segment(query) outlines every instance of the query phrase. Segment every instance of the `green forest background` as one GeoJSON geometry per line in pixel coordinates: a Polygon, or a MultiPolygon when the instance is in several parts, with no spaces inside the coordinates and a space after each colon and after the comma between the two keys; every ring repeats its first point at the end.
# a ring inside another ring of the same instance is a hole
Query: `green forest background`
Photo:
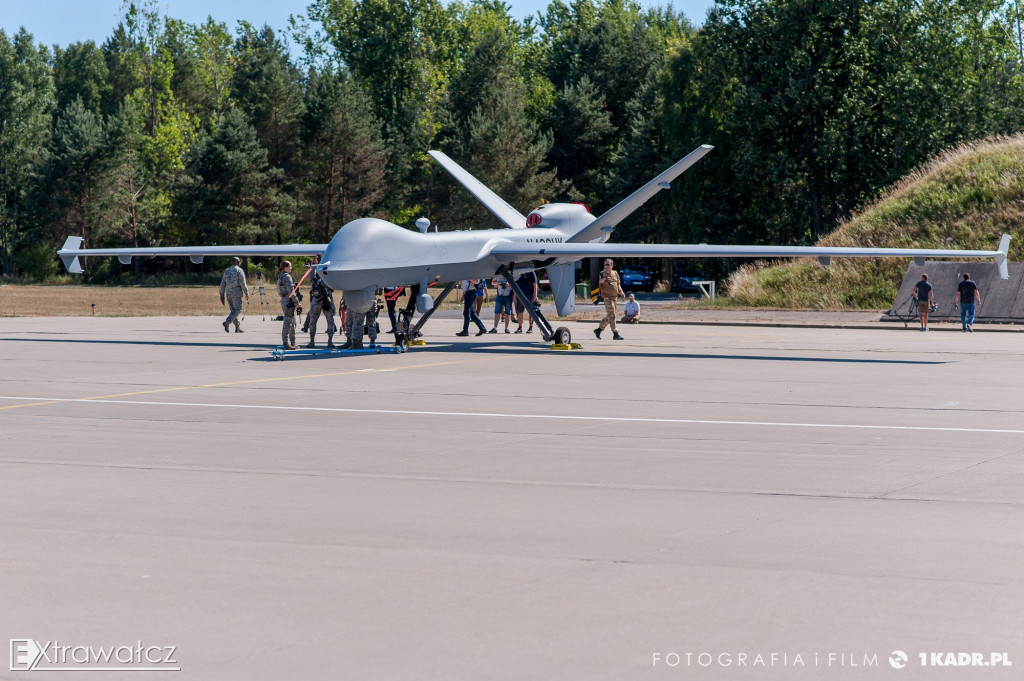
{"type": "MultiPolygon", "coordinates": [[[[541,16],[520,22],[500,0],[444,3],[435,0],[316,0],[286,27],[189,23],[161,14],[157,1],[128,3],[104,44],[39,45],[28,30],[0,35],[0,254],[4,276],[46,281],[59,275],[55,251],[68,235],[84,236],[86,247],[325,242],[348,220],[372,214],[408,227],[425,215],[443,230],[501,226],[425,154],[440,148],[523,212],[546,200],[582,200],[598,215],[702,142],[716,150],[614,232],[613,241],[811,244],[927,159],[961,142],[1024,130],[1024,33],[1016,0],[730,0],[715,7],[699,29],[669,7],[645,10],[624,0],[552,2],[541,16]]],[[[130,269],[111,259],[86,259],[84,282],[135,282],[159,272],[196,270],[189,262],[136,260],[130,269]]],[[[727,263],[707,263],[720,276],[727,263]]]]}

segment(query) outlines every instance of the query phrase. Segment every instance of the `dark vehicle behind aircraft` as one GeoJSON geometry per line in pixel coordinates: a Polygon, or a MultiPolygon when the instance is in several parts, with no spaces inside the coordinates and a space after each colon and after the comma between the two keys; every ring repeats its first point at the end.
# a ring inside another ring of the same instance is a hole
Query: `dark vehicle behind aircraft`
{"type": "Polygon", "coordinates": [[[700,293],[700,289],[696,282],[707,280],[702,270],[683,270],[676,273],[672,286],[672,292],[679,293],[700,293]]]}

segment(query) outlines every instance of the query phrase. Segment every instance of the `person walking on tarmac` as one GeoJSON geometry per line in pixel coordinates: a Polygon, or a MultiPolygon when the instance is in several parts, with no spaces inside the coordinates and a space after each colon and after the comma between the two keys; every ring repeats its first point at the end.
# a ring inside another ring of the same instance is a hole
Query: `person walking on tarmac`
{"type": "Polygon", "coordinates": [[[617,298],[621,296],[625,299],[625,295],[622,289],[618,273],[613,270],[613,260],[606,260],[602,271],[599,276],[599,282],[600,294],[603,298],[606,310],[606,316],[602,319],[598,328],[594,330],[595,336],[599,339],[606,326],[611,326],[614,340],[623,340],[616,328],[616,318],[617,314],[616,305],[617,298]]]}
{"type": "Polygon", "coordinates": [[[468,328],[471,321],[477,325],[479,329],[477,336],[483,335],[487,333],[487,329],[482,322],[475,309],[475,304],[478,297],[477,290],[481,287],[486,288],[486,284],[485,280],[474,279],[470,280],[463,280],[461,286],[463,301],[463,308],[464,326],[462,331],[455,334],[458,336],[469,336],[468,328]]]}
{"type": "Polygon", "coordinates": [[[981,303],[980,293],[976,283],[970,278],[970,274],[965,272],[963,275],[963,280],[958,284],[957,294],[954,298],[954,312],[959,307],[961,311],[962,332],[969,332],[973,333],[973,327],[977,306],[981,303]]]}
{"type": "Polygon", "coordinates": [[[238,316],[242,309],[242,299],[249,300],[249,294],[244,271],[239,266],[241,260],[237,257],[231,257],[229,267],[223,274],[219,289],[221,304],[229,304],[229,315],[222,324],[225,332],[229,332],[230,324],[234,323],[235,333],[242,333],[238,316]]]}
{"type": "Polygon", "coordinates": [[[280,273],[277,283],[277,289],[283,314],[282,339],[282,344],[286,350],[297,350],[295,343],[295,316],[300,294],[296,288],[291,275],[292,265],[288,260],[280,262],[279,269],[280,273]]]}
{"type": "MultiPolygon", "coordinates": [[[[334,348],[333,337],[337,330],[335,319],[336,310],[331,289],[327,286],[318,273],[314,270],[311,281],[310,298],[310,308],[307,314],[303,331],[308,330],[310,338],[307,348],[315,348],[315,337],[319,318],[322,312],[327,322],[328,348],[334,348]]],[[[321,255],[314,255],[312,264],[314,268],[321,260],[321,255]]]]}
{"type": "Polygon", "coordinates": [[[929,313],[935,304],[933,286],[929,283],[927,274],[922,274],[921,279],[915,286],[914,296],[917,301],[919,315],[921,327],[919,331],[928,332],[928,321],[929,313]]]}

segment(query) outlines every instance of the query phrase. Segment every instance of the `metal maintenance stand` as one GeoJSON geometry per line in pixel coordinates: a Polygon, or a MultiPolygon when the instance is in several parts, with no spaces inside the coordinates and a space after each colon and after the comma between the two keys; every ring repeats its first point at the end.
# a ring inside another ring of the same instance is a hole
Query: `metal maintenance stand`
{"type": "Polygon", "coordinates": [[[323,348],[287,350],[282,346],[277,346],[271,353],[274,360],[279,361],[291,356],[298,356],[302,355],[315,356],[367,355],[376,354],[402,354],[406,349],[399,345],[387,346],[376,344],[371,344],[363,348],[358,349],[323,348]]]}

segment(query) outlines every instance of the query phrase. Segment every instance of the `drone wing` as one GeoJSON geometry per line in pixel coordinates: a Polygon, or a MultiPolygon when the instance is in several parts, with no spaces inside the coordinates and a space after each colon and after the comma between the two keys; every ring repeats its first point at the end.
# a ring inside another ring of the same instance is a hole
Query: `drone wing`
{"type": "Polygon", "coordinates": [[[228,256],[279,256],[283,257],[310,256],[323,252],[326,248],[327,244],[312,244],[229,246],[165,247],[114,248],[86,249],[79,248],[84,240],[80,237],[69,236],[58,253],[68,272],[73,274],[82,272],[79,256],[117,256],[120,262],[128,265],[133,257],[179,256],[187,256],[196,264],[201,263],[205,257],[228,256]]]}
{"type": "Polygon", "coordinates": [[[775,258],[812,257],[827,265],[832,257],[907,257],[923,263],[925,259],[947,258],[966,259],[979,259],[992,258],[996,260],[1001,278],[1008,279],[1006,258],[1011,236],[1003,234],[997,250],[972,250],[905,248],[810,247],[788,246],[762,246],[683,244],[676,245],[615,243],[577,243],[531,244],[503,243],[492,249],[491,254],[504,261],[533,260],[549,258],[572,260],[587,257],[677,257],[700,258],[714,257],[771,259],[775,258]]]}

